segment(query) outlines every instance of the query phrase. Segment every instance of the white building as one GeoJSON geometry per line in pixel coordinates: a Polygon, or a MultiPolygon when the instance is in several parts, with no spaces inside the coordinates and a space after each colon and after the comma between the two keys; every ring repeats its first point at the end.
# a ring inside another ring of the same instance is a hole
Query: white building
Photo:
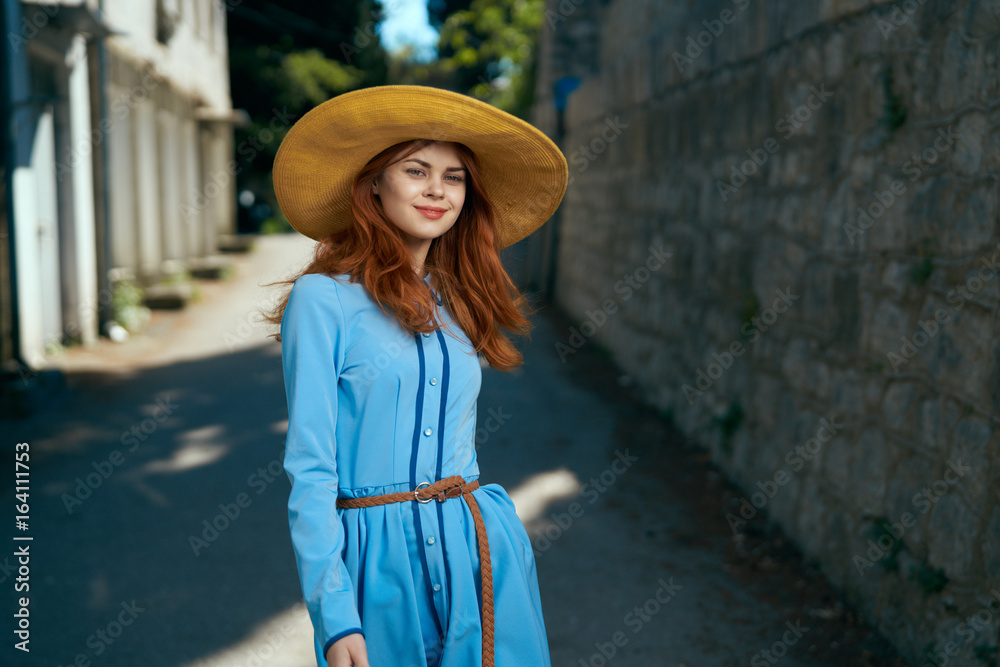
{"type": "Polygon", "coordinates": [[[218,235],[232,232],[235,226],[232,127],[235,118],[230,99],[225,3],[218,0],[2,0],[3,6],[4,48],[1,105],[12,130],[5,154],[7,192],[0,234],[14,241],[0,264],[1,361],[42,367],[50,344],[94,341],[107,317],[115,279],[128,276],[147,286],[190,262],[216,253],[218,235]]]}

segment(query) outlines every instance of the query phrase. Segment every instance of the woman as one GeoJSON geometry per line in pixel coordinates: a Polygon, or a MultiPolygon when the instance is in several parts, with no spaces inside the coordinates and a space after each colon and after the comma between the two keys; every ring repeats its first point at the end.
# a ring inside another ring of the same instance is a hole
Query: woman
{"type": "Polygon", "coordinates": [[[319,666],[515,667],[550,665],[531,544],[506,492],[496,484],[480,484],[474,444],[482,359],[495,369],[509,370],[522,364],[521,356],[504,332],[527,333],[524,303],[499,260],[498,251],[528,235],[551,216],[566,190],[566,159],[547,137],[529,124],[470,97],[419,86],[385,86],[343,94],[311,110],[290,129],[277,154],[274,171],[275,191],[284,214],[297,230],[319,242],[313,259],[271,318],[279,323],[289,416],[284,465],[292,483],[289,504],[290,529],[304,595],[314,627],[319,666]]]}

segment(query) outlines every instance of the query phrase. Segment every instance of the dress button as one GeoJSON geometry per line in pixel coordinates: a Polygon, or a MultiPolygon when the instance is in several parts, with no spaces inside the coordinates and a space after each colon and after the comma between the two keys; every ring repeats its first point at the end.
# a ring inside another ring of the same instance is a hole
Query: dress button
{"type": "Polygon", "coordinates": [[[435,592],[440,591],[441,588],[440,584],[436,584],[432,587],[435,592]]]}
{"type": "Polygon", "coordinates": [[[432,386],[436,386],[438,382],[437,378],[431,378],[430,381],[429,381],[432,386]]]}
{"type": "Polygon", "coordinates": [[[425,437],[426,436],[430,436],[432,433],[432,429],[430,428],[426,428],[424,432],[425,437]]]}
{"type": "Polygon", "coordinates": [[[431,334],[429,333],[424,333],[421,335],[426,338],[430,337],[431,334]]]}
{"type": "Polygon", "coordinates": [[[431,536],[427,538],[427,543],[428,545],[432,545],[435,544],[436,539],[432,536],[431,536]]]}

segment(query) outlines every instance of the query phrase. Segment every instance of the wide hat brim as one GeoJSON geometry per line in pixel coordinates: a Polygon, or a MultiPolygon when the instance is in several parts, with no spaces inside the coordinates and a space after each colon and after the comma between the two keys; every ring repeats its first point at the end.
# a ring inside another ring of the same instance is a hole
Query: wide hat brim
{"type": "Polygon", "coordinates": [[[279,206],[293,228],[318,241],[354,223],[350,205],[352,184],[358,173],[373,157],[392,145],[418,138],[462,143],[476,155],[482,184],[495,209],[495,233],[499,249],[525,238],[553,215],[566,191],[569,170],[563,152],[541,131],[519,118],[469,96],[426,86],[397,85],[367,88],[339,95],[313,108],[291,127],[278,149],[273,170],[273,183],[279,206]]]}

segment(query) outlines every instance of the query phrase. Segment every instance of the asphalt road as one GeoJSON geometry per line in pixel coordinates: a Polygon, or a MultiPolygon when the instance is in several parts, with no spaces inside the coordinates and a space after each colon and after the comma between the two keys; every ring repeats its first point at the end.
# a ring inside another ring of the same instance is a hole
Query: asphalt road
{"type": "MultiPolygon", "coordinates": [[[[286,519],[288,484],[279,459],[287,422],[278,346],[255,314],[277,291],[259,285],[286,276],[308,259],[311,243],[299,236],[261,237],[254,252],[237,258],[235,275],[227,281],[201,283],[202,298],[181,312],[157,313],[145,333],[121,345],[104,340],[96,348],[70,350],[52,364],[64,370],[69,388],[60,400],[27,420],[0,422],[5,472],[0,480],[6,525],[15,522],[14,449],[18,442],[30,443],[30,510],[27,528],[0,550],[0,583],[7,600],[0,665],[164,667],[311,666],[311,629],[301,599],[286,519]],[[16,650],[17,549],[29,544],[30,654],[16,650]]],[[[715,469],[660,416],[646,408],[596,345],[589,343],[562,363],[555,346],[569,337],[569,323],[549,307],[537,314],[531,342],[521,342],[527,364],[512,374],[486,370],[479,402],[481,479],[506,486],[533,537],[553,664],[569,666],[902,665],[883,640],[864,626],[778,533],[759,521],[744,535],[734,536],[723,517],[738,496],[715,469]]]]}

